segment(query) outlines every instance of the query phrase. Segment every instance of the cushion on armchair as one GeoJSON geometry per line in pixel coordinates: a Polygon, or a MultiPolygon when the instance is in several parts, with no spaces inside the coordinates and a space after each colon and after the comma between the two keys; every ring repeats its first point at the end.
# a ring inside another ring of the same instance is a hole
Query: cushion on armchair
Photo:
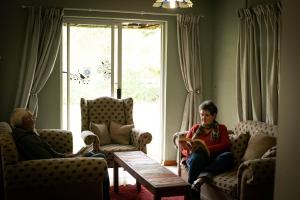
{"type": "Polygon", "coordinates": [[[261,132],[257,132],[257,133],[251,136],[249,140],[248,146],[242,159],[242,161],[244,161],[256,159],[261,158],[266,151],[272,147],[276,145],[276,138],[267,134],[261,132]]]}
{"type": "Polygon", "coordinates": [[[128,125],[124,125],[117,123],[113,121],[111,121],[110,124],[110,132],[113,143],[119,144],[123,144],[128,145],[130,142],[130,134],[134,125],[132,124],[128,125]]]}
{"type": "Polygon", "coordinates": [[[237,163],[241,163],[240,162],[244,154],[246,149],[247,149],[248,142],[250,138],[250,136],[249,132],[245,132],[238,135],[230,135],[231,145],[231,151],[233,154],[235,158],[237,163]]]}
{"type": "Polygon", "coordinates": [[[90,130],[98,136],[100,140],[100,145],[106,145],[111,143],[111,139],[108,129],[107,125],[105,123],[101,124],[97,124],[92,122],[90,124],[90,130]]]}

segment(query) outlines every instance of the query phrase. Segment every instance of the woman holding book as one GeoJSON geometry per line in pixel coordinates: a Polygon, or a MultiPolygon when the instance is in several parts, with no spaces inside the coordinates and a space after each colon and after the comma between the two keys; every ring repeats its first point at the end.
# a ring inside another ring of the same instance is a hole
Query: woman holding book
{"type": "Polygon", "coordinates": [[[187,157],[186,163],[188,170],[188,182],[192,185],[192,189],[199,191],[201,186],[204,182],[208,181],[215,175],[224,172],[232,167],[234,162],[234,158],[232,153],[230,151],[230,142],[226,126],[217,122],[216,118],[218,110],[215,104],[211,100],[207,100],[202,103],[199,107],[200,120],[200,124],[195,124],[188,132],[185,139],[179,141],[180,143],[181,151],[184,156],[187,157]]]}

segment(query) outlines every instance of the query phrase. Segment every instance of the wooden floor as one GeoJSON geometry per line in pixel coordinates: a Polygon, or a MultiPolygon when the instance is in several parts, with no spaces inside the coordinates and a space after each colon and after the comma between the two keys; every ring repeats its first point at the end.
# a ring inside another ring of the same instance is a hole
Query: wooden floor
{"type": "MultiPolygon", "coordinates": [[[[127,172],[122,168],[119,168],[119,185],[125,185],[130,184],[134,185],[136,182],[134,178],[127,172]]],[[[113,168],[109,168],[108,170],[110,179],[110,186],[113,186],[113,168]]],[[[166,168],[167,168],[173,172],[175,174],[177,174],[177,167],[175,166],[166,166],[166,168]]]]}

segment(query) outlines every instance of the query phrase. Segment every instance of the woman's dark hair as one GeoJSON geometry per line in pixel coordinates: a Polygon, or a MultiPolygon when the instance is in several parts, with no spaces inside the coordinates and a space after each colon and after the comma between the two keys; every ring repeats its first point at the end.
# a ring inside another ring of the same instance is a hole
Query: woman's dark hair
{"type": "Polygon", "coordinates": [[[199,105],[199,111],[202,110],[209,111],[211,115],[215,115],[214,114],[216,115],[218,113],[218,109],[216,105],[212,102],[214,101],[208,100],[207,100],[203,102],[199,105]]]}

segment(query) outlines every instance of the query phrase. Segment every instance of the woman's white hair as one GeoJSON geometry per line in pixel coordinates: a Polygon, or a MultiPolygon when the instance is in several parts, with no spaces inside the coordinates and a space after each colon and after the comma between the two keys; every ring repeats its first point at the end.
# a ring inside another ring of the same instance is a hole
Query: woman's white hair
{"type": "Polygon", "coordinates": [[[15,109],[12,113],[10,119],[10,123],[13,128],[17,127],[21,127],[23,124],[23,117],[27,115],[28,115],[29,111],[24,108],[15,108],[15,109]]]}

